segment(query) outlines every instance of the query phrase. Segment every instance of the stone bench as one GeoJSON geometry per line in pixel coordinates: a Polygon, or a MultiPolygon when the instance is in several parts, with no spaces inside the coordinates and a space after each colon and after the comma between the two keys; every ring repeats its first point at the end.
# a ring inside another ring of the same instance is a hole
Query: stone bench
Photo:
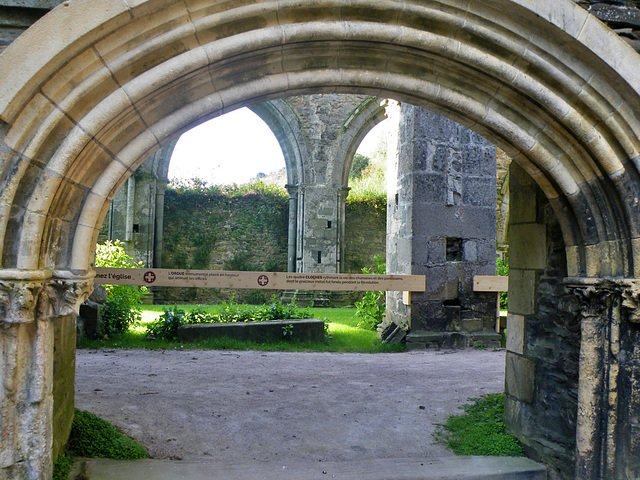
{"type": "Polygon", "coordinates": [[[291,319],[287,320],[260,321],[227,323],[213,323],[191,324],[180,326],[177,333],[178,340],[191,341],[226,337],[239,340],[261,342],[284,340],[309,341],[323,341],[325,332],[323,320],[315,319],[291,319]]]}

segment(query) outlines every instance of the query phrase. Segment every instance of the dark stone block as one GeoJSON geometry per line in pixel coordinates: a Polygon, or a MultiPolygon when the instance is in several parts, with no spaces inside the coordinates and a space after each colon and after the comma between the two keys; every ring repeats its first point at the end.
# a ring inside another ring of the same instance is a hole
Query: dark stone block
{"type": "Polygon", "coordinates": [[[463,177],[463,204],[465,205],[483,207],[492,207],[495,211],[496,197],[496,177],[463,177]]]}
{"type": "Polygon", "coordinates": [[[414,195],[414,199],[419,201],[421,203],[444,205],[446,196],[446,177],[440,174],[431,173],[431,174],[415,174],[414,195]]]}
{"type": "Polygon", "coordinates": [[[78,328],[82,330],[79,334],[80,338],[84,337],[90,339],[97,339],[102,328],[102,324],[100,316],[100,307],[98,304],[88,301],[81,305],[79,311],[79,315],[78,328]]]}
{"type": "Polygon", "coordinates": [[[93,291],[89,297],[89,301],[93,302],[97,304],[102,304],[106,303],[107,299],[107,293],[105,287],[102,285],[94,285],[93,291]]]}
{"type": "Polygon", "coordinates": [[[192,341],[202,339],[228,337],[240,340],[260,342],[273,341],[288,339],[299,341],[322,341],[324,337],[324,321],[316,319],[294,319],[285,320],[254,322],[224,323],[213,323],[184,325],[178,328],[178,339],[185,341],[192,341]]]}
{"type": "Polygon", "coordinates": [[[463,171],[464,175],[483,176],[491,177],[495,176],[496,162],[496,148],[487,142],[486,145],[469,145],[464,148],[462,152],[463,171]]]}

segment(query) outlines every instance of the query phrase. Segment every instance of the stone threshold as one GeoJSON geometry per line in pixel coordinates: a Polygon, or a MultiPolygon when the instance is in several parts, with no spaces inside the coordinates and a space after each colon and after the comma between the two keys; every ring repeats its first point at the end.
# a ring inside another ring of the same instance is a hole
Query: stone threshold
{"type": "Polygon", "coordinates": [[[331,462],[292,461],[272,462],[255,462],[243,464],[225,464],[220,462],[155,460],[122,461],[103,459],[81,460],[75,471],[81,470],[86,480],[137,480],[141,479],[152,480],[207,480],[214,479],[237,480],[321,480],[330,479],[353,480],[539,480],[547,480],[546,467],[523,457],[443,457],[444,458],[404,459],[373,459],[357,461],[331,462]]]}

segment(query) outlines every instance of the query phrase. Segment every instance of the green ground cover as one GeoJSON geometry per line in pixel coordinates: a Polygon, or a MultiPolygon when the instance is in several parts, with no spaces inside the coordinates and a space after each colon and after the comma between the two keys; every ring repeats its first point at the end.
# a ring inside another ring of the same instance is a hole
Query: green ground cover
{"type": "Polygon", "coordinates": [[[462,405],[463,414],[449,416],[445,424],[441,425],[434,435],[436,441],[448,447],[457,455],[498,456],[524,456],[524,450],[517,440],[515,436],[506,433],[504,421],[504,393],[496,393],[473,399],[468,399],[473,403],[462,405]]]}
{"type": "Polygon", "coordinates": [[[67,451],[60,455],[54,465],[53,480],[67,480],[74,463],[77,457],[94,458],[106,458],[128,460],[134,460],[148,457],[144,447],[134,440],[120,433],[112,424],[92,413],[76,409],[74,413],[67,451]]]}
{"type": "MultiPolygon", "coordinates": [[[[229,339],[212,339],[195,342],[185,342],[161,340],[149,340],[146,335],[147,325],[158,319],[166,309],[175,307],[166,305],[143,305],[142,310],[142,319],[134,324],[123,334],[110,337],[106,340],[83,340],[77,348],[135,348],[158,349],[220,349],[278,351],[316,351],[339,352],[372,353],[395,352],[404,350],[404,346],[399,344],[382,344],[374,331],[358,328],[357,325],[361,320],[355,316],[356,310],[352,308],[309,308],[314,318],[324,319],[328,327],[328,335],[323,342],[294,342],[286,340],[263,344],[252,342],[245,342],[229,339]]],[[[222,307],[221,305],[176,305],[177,308],[186,310],[203,308],[210,313],[218,313],[222,307]]]]}

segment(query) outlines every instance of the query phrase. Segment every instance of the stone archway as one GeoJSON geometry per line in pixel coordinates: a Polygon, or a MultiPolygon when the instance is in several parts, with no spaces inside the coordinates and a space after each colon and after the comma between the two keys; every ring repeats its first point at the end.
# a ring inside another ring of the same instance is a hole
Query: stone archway
{"type": "MultiPolygon", "coordinates": [[[[24,478],[48,478],[51,467],[53,407],[53,326],[69,320],[91,288],[91,262],[95,237],[115,192],[145,158],[194,124],[245,104],[297,94],[324,92],[356,93],[398,98],[454,119],[502,147],[537,184],[557,215],[565,248],[569,277],[581,305],[583,354],[578,399],[576,466],[578,478],[611,477],[622,471],[638,476],[638,430],[631,425],[631,406],[603,405],[597,399],[615,400],[615,384],[587,377],[602,370],[601,352],[613,339],[600,334],[612,315],[635,321],[635,279],[640,276],[639,243],[640,80],[638,55],[598,21],[568,0],[491,0],[484,2],[359,2],[328,1],[233,2],[223,7],[203,1],[142,0],[131,7],[125,2],[79,0],[59,6],[19,37],[0,57],[0,72],[11,72],[0,80],[0,176],[1,300],[3,357],[2,436],[2,474],[24,478]],[[619,440],[616,465],[603,445],[601,419],[606,418],[608,436],[619,440]]],[[[633,395],[640,361],[620,365],[620,380],[633,395]]],[[[637,359],[634,344],[639,332],[625,325],[617,341],[637,359]]]]}

